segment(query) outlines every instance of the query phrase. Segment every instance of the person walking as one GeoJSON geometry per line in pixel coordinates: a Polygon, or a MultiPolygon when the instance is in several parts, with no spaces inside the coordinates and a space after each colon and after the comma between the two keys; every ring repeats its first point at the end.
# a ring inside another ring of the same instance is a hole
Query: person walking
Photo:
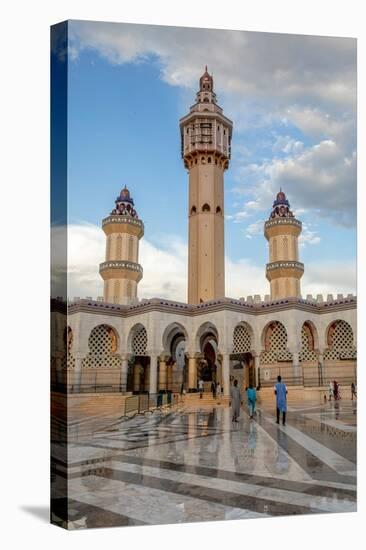
{"type": "Polygon", "coordinates": [[[336,380],[334,380],[333,384],[333,388],[334,400],[336,401],[340,399],[339,386],[336,380]]]}
{"type": "Polygon", "coordinates": [[[333,383],[329,382],[329,386],[328,391],[329,402],[331,402],[333,394],[333,389],[332,384],[333,383]]]}
{"type": "Polygon", "coordinates": [[[280,374],[277,378],[277,382],[274,389],[274,392],[276,396],[276,408],[277,418],[276,423],[279,424],[280,422],[280,414],[282,411],[282,423],[285,427],[287,407],[287,390],[286,386],[282,381],[280,374]]]}
{"type": "Polygon", "coordinates": [[[212,381],[211,385],[211,389],[212,393],[214,399],[216,399],[216,385],[215,381],[212,381]]]}
{"type": "Polygon", "coordinates": [[[357,399],[357,394],[356,387],[353,381],[351,384],[351,399],[353,402],[353,398],[357,399]]]}
{"type": "Polygon", "coordinates": [[[221,385],[219,381],[216,386],[216,393],[219,399],[221,396],[221,385]]]}
{"type": "Polygon", "coordinates": [[[247,394],[248,404],[250,419],[253,419],[254,414],[256,411],[256,391],[252,384],[249,384],[249,388],[247,390],[247,394]]]}
{"type": "Polygon", "coordinates": [[[199,382],[199,387],[200,399],[202,399],[202,396],[204,388],[204,383],[202,379],[200,379],[199,382]]]}
{"type": "Polygon", "coordinates": [[[238,381],[234,380],[233,386],[231,387],[230,392],[231,399],[232,417],[232,422],[238,422],[238,417],[240,416],[240,412],[241,398],[240,391],[238,385],[238,381]]]}

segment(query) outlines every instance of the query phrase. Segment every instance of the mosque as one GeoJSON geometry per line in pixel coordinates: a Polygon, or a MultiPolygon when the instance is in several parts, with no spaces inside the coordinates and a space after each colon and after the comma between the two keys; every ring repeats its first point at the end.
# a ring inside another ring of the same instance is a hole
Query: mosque
{"type": "MultiPolygon", "coordinates": [[[[106,239],[105,261],[99,265],[99,273],[104,282],[104,296],[97,299],[74,299],[67,304],[67,325],[62,329],[57,315],[53,316],[52,326],[57,344],[52,359],[52,380],[54,385],[66,385],[69,392],[76,393],[98,392],[137,393],[180,392],[184,388],[188,395],[196,393],[199,378],[209,386],[213,380],[221,384],[224,396],[228,396],[232,379],[237,378],[242,386],[252,383],[261,388],[272,386],[279,372],[289,385],[307,388],[324,386],[334,379],[349,385],[356,378],[356,296],[301,296],[301,280],[305,267],[299,257],[298,241],[303,225],[294,215],[284,192],[280,190],[274,200],[268,219],[264,224],[264,236],[268,244],[268,262],[264,270],[269,284],[269,294],[263,297],[256,295],[238,299],[225,297],[224,202],[224,174],[230,164],[233,124],[218,105],[212,77],[206,69],[200,80],[195,103],[180,121],[181,153],[184,166],[189,173],[188,224],[188,291],[186,303],[157,298],[138,300],[138,285],[143,276],[143,267],[139,262],[139,243],[144,234],[144,224],[129,190],[125,186],[116,199],[114,207],[101,223],[106,239]]],[[[53,311],[65,314],[65,306],[53,300],[53,311]]]]}

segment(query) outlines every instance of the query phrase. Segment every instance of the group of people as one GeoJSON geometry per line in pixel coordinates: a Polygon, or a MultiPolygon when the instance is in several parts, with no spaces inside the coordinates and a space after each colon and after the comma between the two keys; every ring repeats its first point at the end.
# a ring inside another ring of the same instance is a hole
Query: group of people
{"type": "MultiPolygon", "coordinates": [[[[337,401],[341,399],[340,387],[337,381],[335,379],[333,382],[329,382],[328,394],[328,398],[330,402],[331,401],[333,396],[335,401],[337,401]]],[[[351,400],[357,399],[357,392],[356,387],[354,382],[352,382],[351,385],[351,400]]],[[[325,395],[325,399],[326,401],[326,397],[325,395]]]]}
{"type": "MultiPolygon", "coordinates": [[[[217,383],[213,380],[211,383],[211,391],[214,399],[221,396],[223,388],[219,382],[217,383]]],[[[201,378],[198,383],[198,388],[200,395],[201,399],[204,391],[204,382],[201,378]]]]}
{"type": "MultiPolygon", "coordinates": [[[[280,416],[282,412],[282,424],[286,426],[287,398],[287,390],[286,386],[282,381],[281,375],[277,377],[277,382],[274,388],[274,392],[276,397],[276,423],[280,424],[280,416]]],[[[240,415],[240,409],[242,402],[242,397],[238,385],[238,381],[234,380],[230,393],[231,398],[232,418],[232,422],[237,422],[240,415]]],[[[246,390],[247,402],[250,419],[253,419],[256,412],[256,399],[257,401],[256,390],[251,383],[246,390]]]]}

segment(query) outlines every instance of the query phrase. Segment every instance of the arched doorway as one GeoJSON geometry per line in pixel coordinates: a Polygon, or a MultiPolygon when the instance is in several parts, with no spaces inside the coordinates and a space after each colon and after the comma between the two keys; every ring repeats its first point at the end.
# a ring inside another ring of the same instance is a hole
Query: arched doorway
{"type": "Polygon", "coordinates": [[[146,393],[149,388],[149,375],[150,359],[147,353],[147,333],[146,329],[142,324],[138,323],[130,330],[128,341],[128,347],[130,354],[129,365],[127,379],[127,391],[130,391],[136,394],[141,393],[146,393]]]}
{"type": "Polygon", "coordinates": [[[188,341],[188,337],[187,332],[184,326],[178,323],[172,323],[166,327],[162,339],[163,348],[166,359],[167,376],[166,377],[166,390],[174,392],[181,392],[183,388],[187,388],[188,380],[188,361],[186,357],[186,353],[188,341]]]}
{"type": "Polygon", "coordinates": [[[253,343],[253,331],[249,324],[245,322],[240,322],[235,328],[233,334],[233,351],[230,357],[232,366],[230,376],[231,382],[235,379],[237,379],[240,388],[246,388],[251,384],[255,387],[258,383],[255,376],[254,359],[251,352],[253,343]]]}
{"type": "Polygon", "coordinates": [[[216,370],[217,372],[216,363],[216,352],[214,347],[214,343],[209,340],[203,345],[203,359],[200,361],[198,377],[205,382],[212,382],[214,379],[216,382],[216,370]]]}
{"type": "Polygon", "coordinates": [[[217,382],[221,381],[219,373],[220,369],[220,365],[218,357],[218,333],[216,328],[212,323],[208,322],[200,326],[196,335],[196,344],[200,352],[197,365],[197,380],[202,379],[205,384],[205,391],[208,389],[212,381],[217,382]]]}

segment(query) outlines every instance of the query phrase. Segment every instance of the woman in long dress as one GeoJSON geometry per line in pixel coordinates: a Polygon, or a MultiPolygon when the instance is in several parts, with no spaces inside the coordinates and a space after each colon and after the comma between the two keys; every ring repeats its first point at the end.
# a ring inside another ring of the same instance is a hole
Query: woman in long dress
{"type": "Polygon", "coordinates": [[[232,422],[238,422],[238,420],[237,420],[240,415],[240,411],[241,399],[240,391],[238,387],[238,381],[234,380],[233,386],[231,388],[230,392],[231,398],[232,418],[232,422]]]}

